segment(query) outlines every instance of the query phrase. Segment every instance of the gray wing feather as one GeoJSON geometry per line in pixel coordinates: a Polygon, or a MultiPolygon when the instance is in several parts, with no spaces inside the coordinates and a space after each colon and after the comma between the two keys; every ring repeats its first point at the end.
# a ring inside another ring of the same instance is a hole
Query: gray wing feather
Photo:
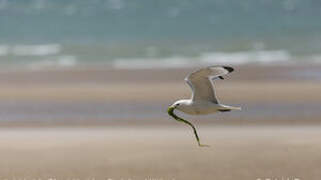
{"type": "Polygon", "coordinates": [[[203,68],[189,74],[185,79],[185,80],[192,90],[192,100],[194,101],[198,101],[202,100],[209,101],[209,100],[215,103],[219,103],[216,97],[214,87],[212,80],[213,80],[219,77],[227,74],[233,71],[233,68],[226,66],[211,66],[209,67],[203,68]]]}

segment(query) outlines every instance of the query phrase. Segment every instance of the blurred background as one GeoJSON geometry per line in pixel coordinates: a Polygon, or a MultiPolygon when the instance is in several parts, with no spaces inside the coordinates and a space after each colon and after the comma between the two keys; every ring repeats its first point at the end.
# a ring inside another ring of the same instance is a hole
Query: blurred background
{"type": "Polygon", "coordinates": [[[0,0],[0,152],[5,158],[0,163],[0,178],[56,179],[145,179],[152,180],[205,179],[272,179],[288,180],[320,179],[321,123],[321,2],[317,0],[203,0],[199,1],[185,0],[26,0],[0,0]],[[215,81],[216,94],[222,103],[242,107],[242,111],[202,116],[191,116],[176,112],[181,116],[190,120],[198,127],[202,143],[211,144],[211,148],[197,148],[191,129],[167,116],[167,107],[178,99],[189,98],[191,93],[183,78],[194,69],[211,65],[226,65],[234,67],[235,71],[222,80],[215,81]]]}
{"type": "Polygon", "coordinates": [[[182,67],[197,64],[215,64],[219,63],[228,64],[263,63],[267,64],[275,62],[321,62],[320,28],[321,4],[318,0],[284,0],[280,1],[268,0],[249,0],[241,1],[203,0],[199,2],[187,0],[159,1],[95,0],[91,1],[79,0],[24,0],[0,0],[0,21],[1,25],[0,40],[0,48],[1,66],[9,66],[36,69],[51,67],[68,67],[80,65],[107,65],[114,68],[167,67],[182,67]]]}

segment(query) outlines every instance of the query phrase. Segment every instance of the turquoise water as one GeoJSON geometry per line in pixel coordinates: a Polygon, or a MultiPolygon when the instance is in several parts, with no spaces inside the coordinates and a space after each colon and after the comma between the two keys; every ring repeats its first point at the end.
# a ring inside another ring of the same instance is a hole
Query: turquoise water
{"type": "Polygon", "coordinates": [[[0,62],[2,66],[8,65],[35,68],[56,66],[61,67],[78,65],[105,64],[115,67],[157,67],[161,66],[176,67],[198,64],[215,64],[299,62],[321,62],[321,1],[315,0],[206,0],[199,1],[189,0],[90,0],[0,0],[0,62]]]}

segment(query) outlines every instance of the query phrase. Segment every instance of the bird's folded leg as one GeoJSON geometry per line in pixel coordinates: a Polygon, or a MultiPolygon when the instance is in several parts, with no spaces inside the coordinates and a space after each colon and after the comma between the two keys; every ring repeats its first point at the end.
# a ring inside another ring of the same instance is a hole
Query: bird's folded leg
{"type": "Polygon", "coordinates": [[[179,117],[175,114],[174,113],[174,109],[176,108],[172,107],[169,107],[168,110],[168,114],[174,118],[176,120],[187,124],[191,126],[193,130],[195,136],[199,146],[202,147],[209,147],[209,145],[201,144],[200,141],[199,137],[197,133],[197,131],[193,124],[186,120],[179,117]]]}

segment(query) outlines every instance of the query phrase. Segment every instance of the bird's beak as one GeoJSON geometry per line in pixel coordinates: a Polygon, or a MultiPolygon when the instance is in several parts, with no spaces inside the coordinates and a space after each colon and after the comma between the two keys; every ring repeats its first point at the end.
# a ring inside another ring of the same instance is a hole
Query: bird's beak
{"type": "Polygon", "coordinates": [[[168,109],[168,114],[171,116],[175,116],[174,111],[176,107],[174,106],[169,106],[168,109]]]}

